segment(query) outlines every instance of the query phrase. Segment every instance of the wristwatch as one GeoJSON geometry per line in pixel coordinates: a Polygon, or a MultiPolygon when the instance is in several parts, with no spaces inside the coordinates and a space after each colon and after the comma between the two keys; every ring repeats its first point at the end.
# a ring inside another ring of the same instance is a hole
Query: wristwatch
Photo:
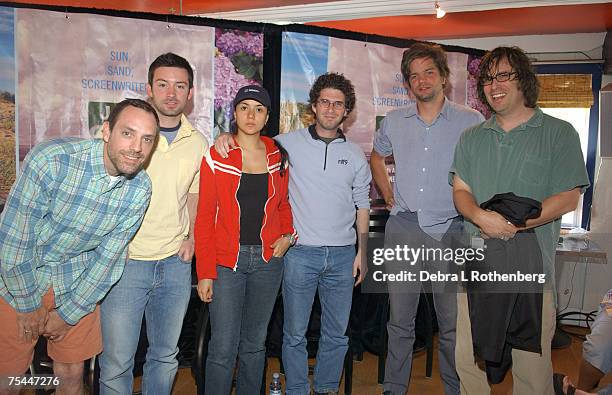
{"type": "Polygon", "coordinates": [[[296,237],[291,233],[287,233],[282,236],[286,238],[290,241],[290,245],[293,246],[296,242],[296,237]]]}

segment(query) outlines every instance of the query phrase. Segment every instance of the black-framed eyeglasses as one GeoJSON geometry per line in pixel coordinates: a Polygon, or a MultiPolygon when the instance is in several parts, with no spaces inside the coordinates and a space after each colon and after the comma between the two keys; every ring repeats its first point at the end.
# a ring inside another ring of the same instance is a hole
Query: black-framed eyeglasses
{"type": "Polygon", "coordinates": [[[504,82],[513,80],[517,78],[518,76],[518,72],[512,71],[514,72],[502,72],[498,73],[494,76],[487,75],[483,77],[481,81],[482,85],[491,85],[493,82],[493,80],[497,80],[499,82],[504,82]]]}
{"type": "Polygon", "coordinates": [[[345,103],[342,101],[331,101],[327,99],[320,99],[316,102],[320,105],[325,108],[330,108],[330,104],[334,109],[338,110],[346,108],[345,107],[345,103]]]}

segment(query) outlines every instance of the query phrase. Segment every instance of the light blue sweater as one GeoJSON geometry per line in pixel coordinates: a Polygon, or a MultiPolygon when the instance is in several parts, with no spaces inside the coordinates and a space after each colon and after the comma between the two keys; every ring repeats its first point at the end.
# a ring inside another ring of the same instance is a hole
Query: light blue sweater
{"type": "Polygon", "coordinates": [[[318,138],[312,126],[312,132],[305,128],[274,137],[289,153],[289,198],[292,209],[294,226],[299,234],[298,244],[313,246],[340,246],[354,244],[356,240],[356,234],[353,225],[355,221],[357,208],[369,208],[369,193],[371,178],[371,172],[364,154],[358,145],[341,137],[328,144],[318,138]]]}

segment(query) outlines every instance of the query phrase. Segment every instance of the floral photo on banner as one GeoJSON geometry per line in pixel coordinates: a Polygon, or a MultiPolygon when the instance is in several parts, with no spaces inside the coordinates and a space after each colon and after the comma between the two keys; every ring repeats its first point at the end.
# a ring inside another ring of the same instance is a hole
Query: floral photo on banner
{"type": "Polygon", "coordinates": [[[252,84],[262,85],[263,77],[263,34],[243,31],[216,28],[215,33],[215,45],[214,74],[215,88],[214,111],[214,127],[213,138],[221,132],[229,132],[233,112],[232,101],[239,88],[252,84]]]}
{"type": "Polygon", "coordinates": [[[482,58],[470,55],[468,59],[468,77],[466,82],[467,86],[467,98],[466,105],[480,112],[487,119],[491,117],[491,112],[487,105],[481,102],[478,96],[477,85],[481,60],[482,58]]]}

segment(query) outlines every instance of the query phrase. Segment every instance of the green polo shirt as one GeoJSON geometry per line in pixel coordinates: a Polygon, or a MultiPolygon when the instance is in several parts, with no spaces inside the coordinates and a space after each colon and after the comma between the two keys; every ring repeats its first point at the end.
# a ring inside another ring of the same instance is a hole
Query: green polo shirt
{"type": "MultiPolygon", "coordinates": [[[[495,116],[484,122],[465,131],[456,146],[454,159],[449,175],[450,183],[455,173],[470,186],[477,204],[485,202],[497,193],[513,192],[519,196],[531,198],[541,202],[550,196],[579,187],[583,193],[589,185],[589,181],[582,154],[579,137],[572,124],[545,114],[537,107],[535,113],[529,120],[510,131],[506,132],[497,124],[495,116]]],[[[560,229],[561,222],[560,218],[553,222],[540,226],[535,229],[543,256],[544,271],[554,282],[554,256],[560,229]]],[[[471,222],[466,221],[466,230],[472,235],[480,232],[471,222]]]]}

